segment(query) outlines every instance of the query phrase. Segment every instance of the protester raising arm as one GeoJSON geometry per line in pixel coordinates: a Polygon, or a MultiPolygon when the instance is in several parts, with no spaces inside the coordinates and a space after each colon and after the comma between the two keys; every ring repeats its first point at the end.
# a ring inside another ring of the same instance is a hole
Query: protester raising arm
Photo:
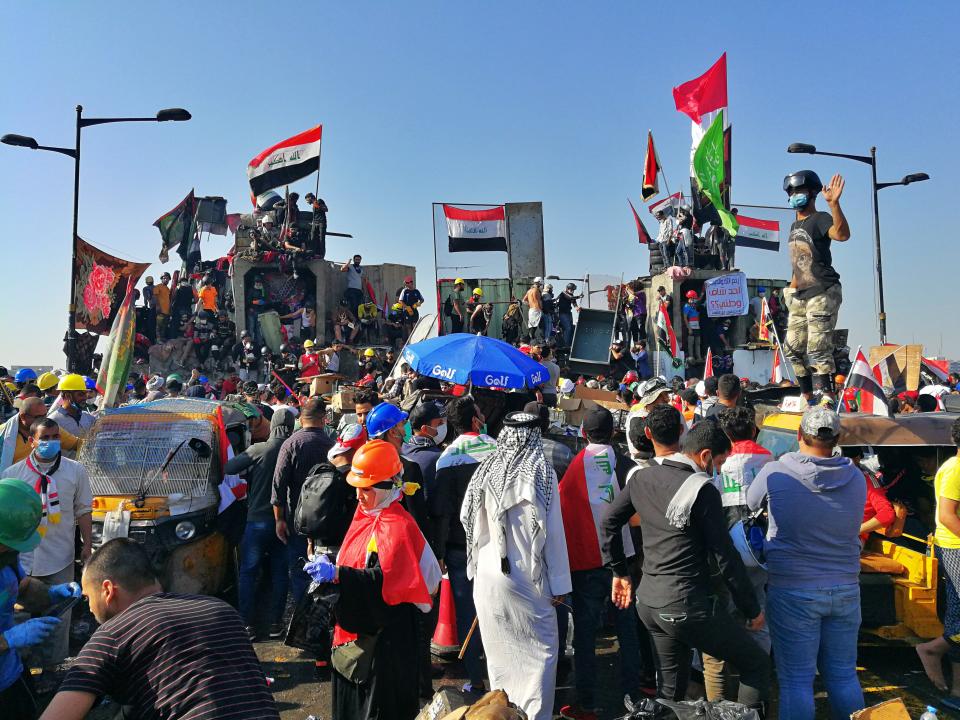
{"type": "Polygon", "coordinates": [[[829,208],[833,223],[829,230],[829,235],[832,240],[843,242],[850,238],[850,228],[839,203],[845,184],[844,179],[839,174],[835,174],[821,192],[829,208]]]}

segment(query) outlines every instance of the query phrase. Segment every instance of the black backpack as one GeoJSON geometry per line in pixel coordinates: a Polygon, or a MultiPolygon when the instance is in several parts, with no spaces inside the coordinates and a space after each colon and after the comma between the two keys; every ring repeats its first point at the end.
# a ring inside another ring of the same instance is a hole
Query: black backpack
{"type": "Polygon", "coordinates": [[[332,464],[324,462],[312,468],[303,484],[293,521],[294,531],[324,544],[340,545],[352,519],[355,507],[355,491],[348,484],[344,475],[332,464]]]}

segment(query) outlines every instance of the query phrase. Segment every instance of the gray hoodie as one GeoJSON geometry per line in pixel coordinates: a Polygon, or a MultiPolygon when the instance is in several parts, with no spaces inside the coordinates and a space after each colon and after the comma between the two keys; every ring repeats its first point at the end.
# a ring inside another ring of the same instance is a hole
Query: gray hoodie
{"type": "Polygon", "coordinates": [[[230,474],[244,474],[248,483],[248,522],[273,522],[273,510],[270,503],[273,474],[280,448],[285,440],[292,434],[295,420],[293,413],[287,408],[282,408],[274,412],[271,421],[270,437],[265,441],[253,444],[244,451],[227,461],[223,472],[230,474]]]}
{"type": "Polygon", "coordinates": [[[860,544],[858,535],[866,498],[866,485],[863,474],[847,457],[820,458],[793,451],[765,465],[746,491],[748,505],[755,510],[767,502],[769,511],[769,526],[765,547],[770,586],[788,588],[816,588],[858,583],[860,544]]]}

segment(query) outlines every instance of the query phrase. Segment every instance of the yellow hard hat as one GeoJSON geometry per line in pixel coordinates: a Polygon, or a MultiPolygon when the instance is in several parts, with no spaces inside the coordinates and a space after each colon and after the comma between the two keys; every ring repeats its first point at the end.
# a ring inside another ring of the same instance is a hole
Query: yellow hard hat
{"type": "Polygon", "coordinates": [[[85,379],[80,374],[67,374],[60,379],[58,388],[61,392],[68,391],[86,391],[87,389],[85,379]]]}
{"type": "Polygon", "coordinates": [[[484,293],[483,292],[482,288],[473,288],[472,294],[478,296],[478,297],[482,297],[484,293]]]}
{"type": "Polygon", "coordinates": [[[308,339],[304,341],[303,346],[306,350],[306,348],[311,348],[314,346],[314,342],[310,339],[308,339]]]}
{"type": "Polygon", "coordinates": [[[367,357],[374,357],[375,353],[374,349],[370,348],[367,348],[364,352],[364,356],[367,357]]]}
{"type": "Polygon", "coordinates": [[[4,387],[10,392],[15,394],[20,392],[15,383],[8,381],[4,383],[4,387]]]}
{"type": "Polygon", "coordinates": [[[456,278],[454,282],[455,285],[461,285],[465,284],[465,281],[461,278],[456,278]]]}
{"type": "Polygon", "coordinates": [[[48,371],[43,373],[42,373],[36,381],[36,384],[40,390],[45,392],[56,387],[60,379],[53,373],[48,371]]]}

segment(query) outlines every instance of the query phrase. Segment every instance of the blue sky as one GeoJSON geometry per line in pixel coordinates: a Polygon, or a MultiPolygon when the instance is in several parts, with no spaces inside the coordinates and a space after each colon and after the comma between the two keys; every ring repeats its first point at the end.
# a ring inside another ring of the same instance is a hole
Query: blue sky
{"type": "MultiPolygon", "coordinates": [[[[679,187],[687,171],[690,123],[674,109],[670,88],[705,71],[724,50],[728,53],[730,113],[734,135],[733,201],[782,206],[782,177],[798,167],[846,175],[843,203],[854,236],[833,253],[845,287],[840,326],[851,328],[851,342],[867,345],[877,340],[868,165],[785,154],[791,141],[814,143],[821,149],[864,154],[876,144],[881,182],[924,170],[932,181],[882,191],[880,203],[889,334],[895,342],[925,342],[928,353],[960,357],[954,308],[954,218],[945,212],[958,159],[957,6],[946,1],[909,7],[892,2],[774,4],[691,2],[678,6],[633,2],[396,2],[268,4],[247,2],[79,3],[61,2],[12,3],[5,9],[0,58],[0,131],[33,135],[41,144],[72,145],[75,104],[82,103],[88,116],[148,115],[163,107],[185,107],[194,114],[191,123],[111,125],[84,130],[79,229],[81,237],[133,260],[156,261],[160,236],[150,224],[189,191],[227,196],[232,212],[249,208],[245,165],[260,149],[318,123],[325,124],[320,193],[330,206],[330,229],[353,233],[355,241],[331,241],[328,258],[345,258],[357,249],[369,263],[407,259],[418,267],[421,287],[430,286],[433,268],[431,201],[543,201],[548,274],[646,274],[648,251],[638,245],[625,198],[639,199],[646,130],[652,129],[671,189],[679,187]]],[[[0,210],[4,219],[3,280],[0,284],[0,364],[61,364],[68,291],[72,164],[63,156],[0,146],[0,210]]],[[[752,276],[785,277],[788,255],[740,249],[737,264],[752,276]]],[[[215,237],[203,252],[219,256],[230,243],[215,237]]],[[[788,221],[788,213],[755,211],[757,216],[788,221]]],[[[313,186],[313,178],[298,185],[301,194],[313,186]]]]}

